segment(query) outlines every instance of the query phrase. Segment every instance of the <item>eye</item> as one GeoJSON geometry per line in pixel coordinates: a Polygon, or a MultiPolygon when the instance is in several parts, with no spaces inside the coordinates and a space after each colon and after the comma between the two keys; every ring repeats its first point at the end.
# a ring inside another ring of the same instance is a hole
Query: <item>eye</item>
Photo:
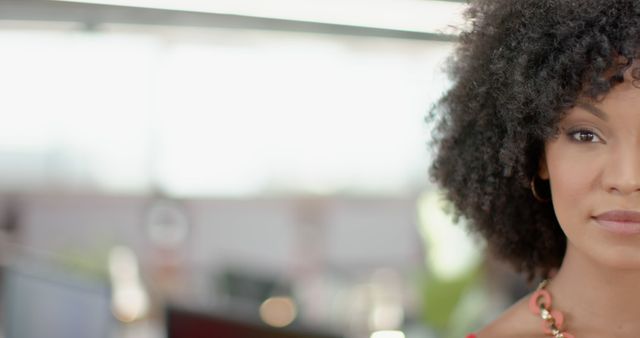
{"type": "Polygon", "coordinates": [[[602,139],[593,131],[588,129],[582,129],[578,130],[572,131],[568,133],[572,140],[582,143],[601,143],[602,139]]]}

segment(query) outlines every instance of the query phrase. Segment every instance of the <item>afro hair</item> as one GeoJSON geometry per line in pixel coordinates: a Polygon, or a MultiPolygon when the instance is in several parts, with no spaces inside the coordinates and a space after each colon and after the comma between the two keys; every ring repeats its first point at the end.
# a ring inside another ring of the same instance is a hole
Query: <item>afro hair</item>
{"type": "MultiPolygon", "coordinates": [[[[470,26],[460,34],[456,51],[450,60],[448,71],[454,84],[432,109],[429,118],[436,121],[433,137],[436,154],[429,174],[443,189],[447,198],[452,202],[457,216],[464,216],[469,222],[470,230],[484,237],[490,252],[512,264],[516,270],[527,274],[529,278],[544,277],[562,263],[566,247],[566,238],[559,226],[551,202],[544,203],[535,199],[530,189],[530,182],[536,178],[544,148],[544,141],[558,134],[556,125],[581,96],[599,100],[614,86],[624,81],[623,73],[630,70],[635,83],[640,77],[640,70],[631,68],[640,48],[640,2],[632,0],[621,1],[583,0],[480,0],[471,2],[466,14],[470,26]]],[[[548,192],[548,182],[535,179],[537,189],[548,192]]]]}

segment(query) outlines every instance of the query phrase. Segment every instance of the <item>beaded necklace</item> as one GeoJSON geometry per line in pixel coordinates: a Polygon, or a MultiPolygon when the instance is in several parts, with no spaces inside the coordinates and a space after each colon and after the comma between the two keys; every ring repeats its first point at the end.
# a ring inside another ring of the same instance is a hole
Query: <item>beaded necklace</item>
{"type": "Polygon", "coordinates": [[[563,330],[564,316],[560,311],[551,308],[552,303],[550,294],[546,287],[549,281],[545,279],[538,286],[536,291],[532,295],[529,301],[528,307],[534,314],[539,315],[542,320],[542,324],[543,332],[547,335],[556,338],[575,338],[573,335],[563,330]]]}

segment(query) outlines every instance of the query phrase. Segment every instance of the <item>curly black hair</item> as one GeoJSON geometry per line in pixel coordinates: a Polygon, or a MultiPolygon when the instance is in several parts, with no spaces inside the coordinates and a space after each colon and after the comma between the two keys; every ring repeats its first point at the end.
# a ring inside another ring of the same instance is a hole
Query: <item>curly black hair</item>
{"type": "MultiPolygon", "coordinates": [[[[557,135],[556,125],[581,96],[600,101],[611,88],[624,81],[624,73],[630,70],[634,84],[640,77],[640,69],[631,66],[640,54],[640,0],[479,0],[470,2],[466,15],[470,26],[459,37],[458,46],[449,63],[449,72],[454,85],[431,110],[430,119],[437,121],[433,136],[436,154],[430,170],[431,177],[444,189],[446,197],[452,202],[457,216],[464,216],[469,222],[471,230],[485,238],[490,252],[511,263],[518,271],[526,273],[529,278],[543,277],[562,263],[566,247],[566,238],[559,226],[551,202],[541,203],[533,197],[529,183],[537,175],[546,140],[557,135]]],[[[548,189],[548,183],[537,179],[538,189],[548,189]]]]}

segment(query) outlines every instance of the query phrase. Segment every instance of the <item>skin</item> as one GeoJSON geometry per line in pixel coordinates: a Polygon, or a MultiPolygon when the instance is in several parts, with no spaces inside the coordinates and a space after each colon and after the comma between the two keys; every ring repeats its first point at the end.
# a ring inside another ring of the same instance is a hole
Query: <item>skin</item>
{"type": "MultiPolygon", "coordinates": [[[[558,221],[568,240],[567,251],[562,265],[548,287],[553,299],[552,307],[564,313],[567,331],[579,338],[601,337],[630,338],[640,336],[640,238],[640,234],[619,234],[604,229],[593,217],[610,210],[630,210],[640,212],[640,90],[629,80],[613,88],[602,101],[583,100],[568,112],[558,126],[559,132],[557,136],[547,141],[539,172],[540,178],[549,180],[554,208],[558,221]]],[[[502,316],[479,332],[477,337],[545,337],[541,330],[541,320],[527,309],[527,296],[505,312],[502,316]]]]}

